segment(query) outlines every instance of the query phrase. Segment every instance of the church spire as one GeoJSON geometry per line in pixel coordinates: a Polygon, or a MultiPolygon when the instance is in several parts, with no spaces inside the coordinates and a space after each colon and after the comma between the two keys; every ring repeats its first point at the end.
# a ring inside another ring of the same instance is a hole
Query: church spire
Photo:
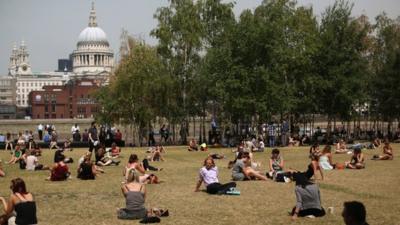
{"type": "Polygon", "coordinates": [[[89,19],[89,27],[97,27],[96,14],[94,7],[94,2],[92,2],[92,6],[89,19]]]}

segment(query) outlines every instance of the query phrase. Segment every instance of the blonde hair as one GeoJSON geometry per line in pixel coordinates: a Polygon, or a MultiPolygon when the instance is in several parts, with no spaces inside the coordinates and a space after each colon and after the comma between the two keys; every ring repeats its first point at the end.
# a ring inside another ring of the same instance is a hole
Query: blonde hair
{"type": "Polygon", "coordinates": [[[139,176],[137,174],[135,169],[131,168],[132,169],[128,169],[127,174],[127,175],[126,179],[127,183],[135,182],[139,182],[138,181],[139,176]]]}

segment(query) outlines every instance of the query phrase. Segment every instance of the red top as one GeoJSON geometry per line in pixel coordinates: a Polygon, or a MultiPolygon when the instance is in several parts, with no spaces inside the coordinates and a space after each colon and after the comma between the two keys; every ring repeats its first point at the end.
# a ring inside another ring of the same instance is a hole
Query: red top
{"type": "Polygon", "coordinates": [[[53,181],[62,181],[67,179],[68,178],[67,174],[69,173],[69,169],[67,165],[65,165],[57,164],[57,167],[53,168],[50,179],[53,181]]]}

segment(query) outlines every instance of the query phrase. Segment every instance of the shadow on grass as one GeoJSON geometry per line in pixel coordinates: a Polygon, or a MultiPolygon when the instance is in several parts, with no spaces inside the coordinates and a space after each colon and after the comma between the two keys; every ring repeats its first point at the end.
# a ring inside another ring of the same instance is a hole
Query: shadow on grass
{"type": "Polygon", "coordinates": [[[365,198],[382,199],[388,199],[387,197],[379,195],[369,193],[361,192],[357,192],[345,187],[332,184],[321,183],[320,182],[319,187],[323,189],[328,190],[339,192],[347,194],[354,195],[361,198],[365,198]]]}

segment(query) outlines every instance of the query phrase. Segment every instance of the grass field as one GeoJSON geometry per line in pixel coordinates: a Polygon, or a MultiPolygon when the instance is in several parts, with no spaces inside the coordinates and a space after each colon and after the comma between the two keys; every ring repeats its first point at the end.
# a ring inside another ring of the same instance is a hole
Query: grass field
{"type": "MultiPolygon", "coordinates": [[[[194,193],[195,185],[202,162],[208,153],[202,152],[188,152],[185,147],[167,147],[166,162],[153,162],[155,166],[165,168],[157,174],[164,183],[156,185],[147,185],[147,192],[146,207],[161,207],[170,209],[170,217],[162,218],[161,223],[166,224],[276,224],[344,224],[341,215],[343,202],[353,200],[361,201],[366,205],[368,221],[371,225],[375,224],[396,225],[400,224],[400,167],[398,154],[400,145],[393,145],[396,158],[392,161],[369,161],[373,154],[378,154],[382,150],[365,150],[364,153],[368,159],[365,170],[340,170],[325,172],[325,180],[319,182],[323,207],[334,207],[334,213],[321,218],[313,219],[299,219],[295,222],[291,222],[288,211],[295,205],[294,184],[256,181],[248,182],[238,182],[238,188],[241,192],[241,196],[211,196],[203,192],[194,193]]],[[[141,159],[145,156],[145,148],[123,148],[122,165],[104,168],[106,172],[93,181],[82,181],[76,178],[77,161],[86,149],[76,149],[71,152],[66,152],[67,156],[73,157],[75,161],[70,167],[74,179],[63,182],[49,182],[44,179],[49,175],[48,171],[29,172],[20,170],[17,165],[2,165],[7,174],[5,178],[0,178],[0,195],[8,197],[10,193],[9,184],[11,179],[17,177],[23,178],[27,184],[28,191],[33,192],[37,203],[39,224],[59,225],[64,224],[139,224],[138,221],[121,221],[116,218],[116,208],[124,206],[124,199],[120,190],[122,178],[122,169],[131,153],[137,153],[141,159]]],[[[308,148],[280,148],[287,167],[303,170],[309,162],[307,155],[308,148]]],[[[226,154],[227,158],[216,162],[220,172],[220,183],[229,182],[231,173],[227,168],[227,162],[235,156],[230,149],[210,149],[209,152],[226,154]]],[[[261,162],[263,171],[267,171],[267,161],[271,151],[269,148],[265,153],[254,153],[256,161],[261,162]]],[[[38,159],[41,163],[51,165],[53,158],[54,151],[44,150],[44,155],[38,159]]],[[[348,159],[350,155],[334,155],[334,162],[343,162],[348,159]]],[[[10,156],[8,151],[0,151],[0,158],[4,161],[8,160],[10,156]]]]}

